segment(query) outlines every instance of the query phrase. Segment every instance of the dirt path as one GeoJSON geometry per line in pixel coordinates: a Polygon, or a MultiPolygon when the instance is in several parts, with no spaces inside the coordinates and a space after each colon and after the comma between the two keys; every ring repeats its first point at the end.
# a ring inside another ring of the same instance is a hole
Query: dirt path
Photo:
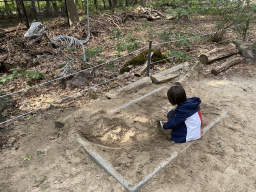
{"type": "MultiPolygon", "coordinates": [[[[191,82],[185,86],[188,95],[201,97],[202,101],[213,104],[228,111],[228,115],[222,120],[211,130],[157,175],[140,191],[144,192],[153,191],[159,192],[164,191],[180,191],[184,192],[189,191],[256,191],[256,185],[255,165],[256,157],[256,140],[255,128],[256,122],[255,118],[256,112],[256,87],[255,78],[236,78],[223,80],[205,79],[191,82]]],[[[68,115],[75,116],[76,108],[51,109],[39,115],[35,115],[30,119],[24,122],[20,121],[15,122],[15,127],[13,131],[20,137],[11,149],[3,149],[0,159],[0,191],[10,192],[23,191],[45,191],[54,192],[60,191],[75,192],[79,191],[90,192],[99,192],[104,191],[123,192],[126,190],[117,181],[102,170],[93,162],[79,145],[76,140],[76,134],[77,124],[71,125],[64,120],[68,115]],[[55,121],[64,122],[64,126],[60,128],[56,128],[55,121]]],[[[120,161],[125,158],[120,156],[120,161]]],[[[159,86],[153,86],[152,90],[159,86]]]]}

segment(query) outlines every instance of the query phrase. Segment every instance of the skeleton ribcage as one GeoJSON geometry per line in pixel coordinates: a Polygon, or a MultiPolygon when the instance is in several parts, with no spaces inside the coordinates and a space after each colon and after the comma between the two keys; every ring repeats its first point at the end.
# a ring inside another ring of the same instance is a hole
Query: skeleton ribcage
{"type": "Polygon", "coordinates": [[[64,36],[60,35],[58,36],[53,40],[55,44],[61,47],[75,47],[82,46],[82,45],[77,38],[69,36],[64,36]]]}

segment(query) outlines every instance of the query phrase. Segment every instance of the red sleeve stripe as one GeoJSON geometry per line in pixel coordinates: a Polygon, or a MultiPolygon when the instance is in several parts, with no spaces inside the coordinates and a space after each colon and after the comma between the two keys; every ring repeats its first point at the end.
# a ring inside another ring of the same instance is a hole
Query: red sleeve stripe
{"type": "MultiPolygon", "coordinates": [[[[203,123],[200,109],[199,108],[198,113],[201,121],[201,125],[200,129],[202,129],[202,127],[203,123]]],[[[200,130],[200,132],[201,132],[201,131],[200,130]]]]}

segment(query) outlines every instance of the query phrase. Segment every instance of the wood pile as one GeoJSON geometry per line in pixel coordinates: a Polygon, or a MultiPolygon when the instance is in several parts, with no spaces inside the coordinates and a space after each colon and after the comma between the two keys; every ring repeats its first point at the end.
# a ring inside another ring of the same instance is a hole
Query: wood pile
{"type": "Polygon", "coordinates": [[[147,8],[140,6],[138,8],[133,11],[125,11],[121,13],[121,16],[124,22],[128,20],[155,20],[163,18],[165,18],[165,16],[159,11],[155,9],[151,8],[147,8]]]}
{"type": "Polygon", "coordinates": [[[223,71],[227,70],[230,67],[241,62],[242,61],[242,57],[240,56],[239,51],[233,43],[231,43],[226,46],[218,48],[214,48],[214,49],[209,51],[205,53],[200,55],[199,59],[202,64],[211,64],[222,59],[227,59],[221,65],[214,68],[211,71],[212,74],[217,75],[223,71]]]}

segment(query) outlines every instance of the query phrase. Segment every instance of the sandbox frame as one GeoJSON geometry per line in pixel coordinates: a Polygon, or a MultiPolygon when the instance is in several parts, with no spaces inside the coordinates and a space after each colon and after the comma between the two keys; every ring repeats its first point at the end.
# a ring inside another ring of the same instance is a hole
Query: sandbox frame
{"type": "MultiPolygon", "coordinates": [[[[146,176],[144,180],[136,184],[131,183],[120,174],[108,163],[97,153],[96,153],[94,148],[93,147],[90,142],[86,141],[79,137],[78,136],[77,140],[79,144],[83,147],[85,151],[91,159],[94,162],[101,168],[110,175],[114,177],[128,192],[135,192],[139,190],[144,186],[158,173],[163,169],[171,162],[180,154],[187,150],[193,143],[197,142],[197,140],[193,141],[190,141],[190,144],[183,149],[182,150],[179,154],[176,152],[172,153],[170,157],[166,160],[160,163],[160,165],[150,174],[146,176]],[[133,185],[133,187],[129,186],[133,185]]],[[[163,86],[149,93],[130,102],[121,106],[111,112],[113,113],[119,110],[129,106],[161,90],[167,87],[163,86]]],[[[205,127],[202,131],[202,136],[216,124],[227,114],[227,111],[222,110],[220,109],[221,112],[219,116],[211,123],[205,127]]],[[[208,106],[213,107],[215,107],[213,105],[203,102],[201,102],[208,106]]]]}

